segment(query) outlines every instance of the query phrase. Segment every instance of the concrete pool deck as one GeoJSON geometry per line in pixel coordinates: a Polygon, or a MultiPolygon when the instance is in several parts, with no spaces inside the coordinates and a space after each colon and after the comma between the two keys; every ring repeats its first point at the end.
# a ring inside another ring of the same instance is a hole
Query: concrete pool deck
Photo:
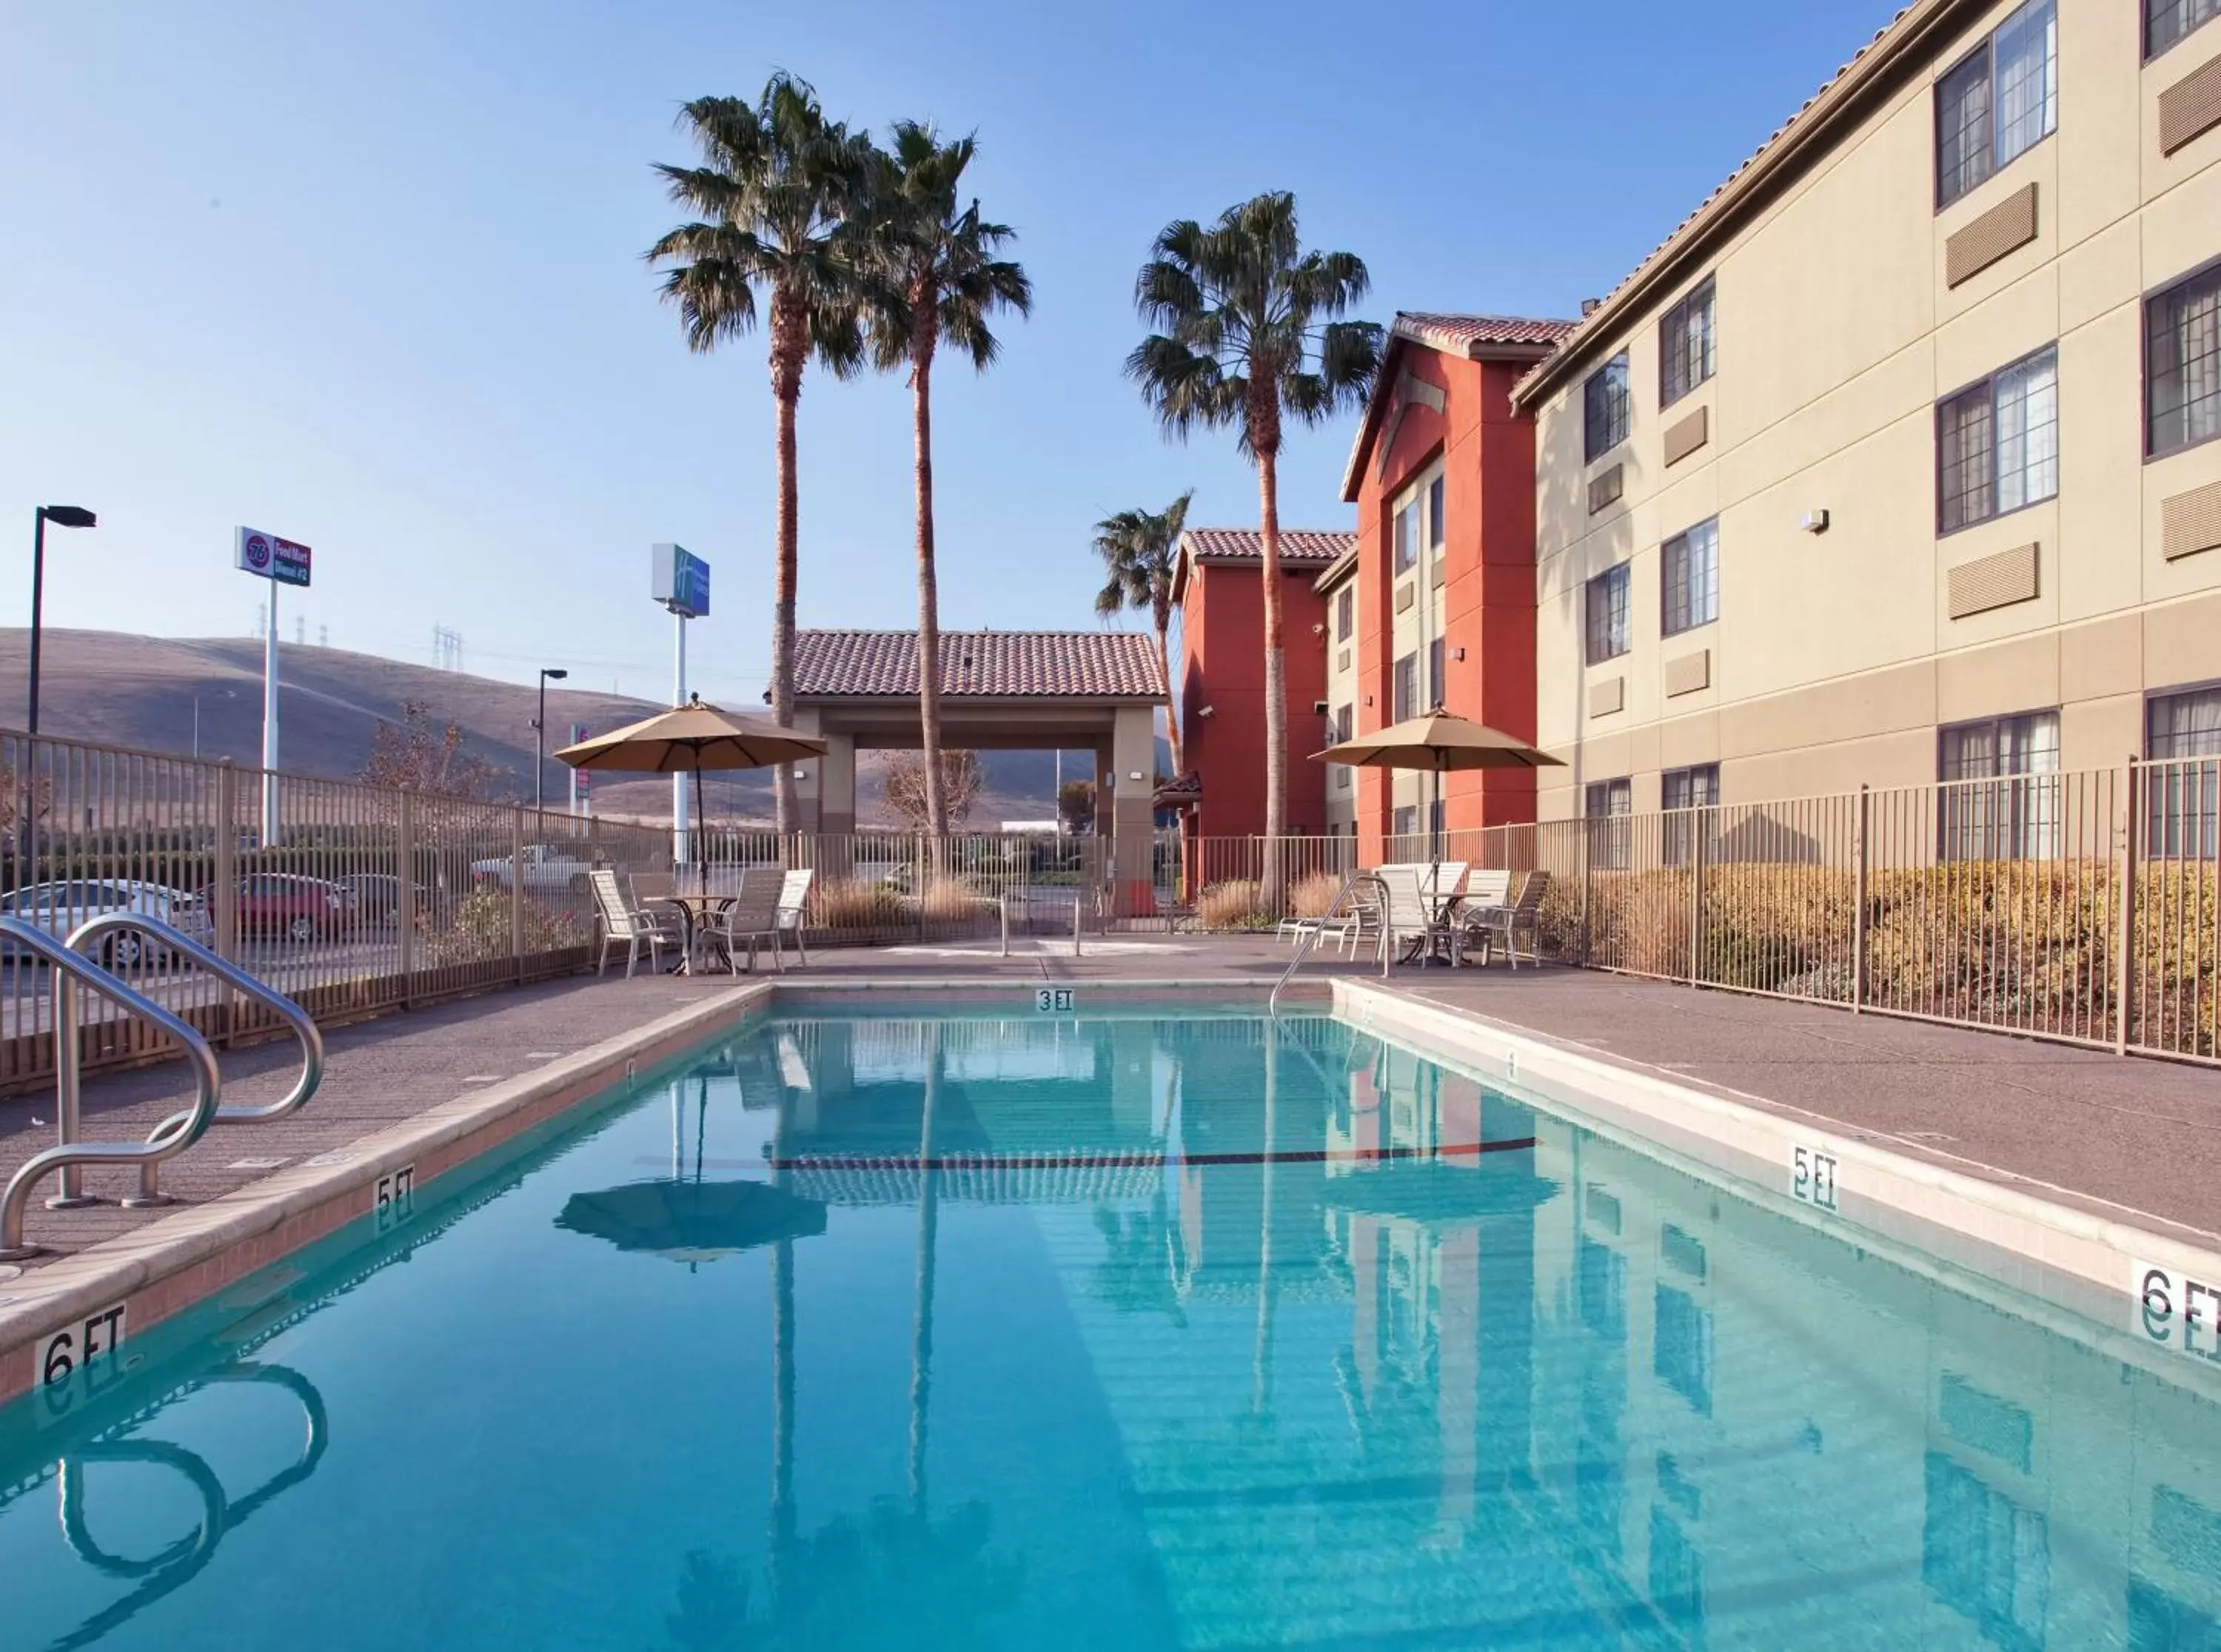
{"type": "MultiPolygon", "coordinates": [[[[2151,1228],[2221,1233],[2221,1072],[1993,1035],[1577,970],[1508,969],[1398,969],[1391,990],[1560,1046],[1883,1144],[1899,1153],[2151,1228]]],[[[82,1211],[50,1212],[34,1197],[26,1236],[49,1249],[5,1277],[22,1290],[58,1262],[81,1267],[158,1248],[150,1225],[243,1209],[317,1176],[313,1161],[341,1158],[428,1119],[474,1118],[475,1098],[510,1090],[541,1096],[582,1094],[583,1061],[658,1023],[667,1046],[674,1016],[703,1032],[748,983],[723,976],[610,976],[547,982],[333,1030],[323,1088],[298,1116],[272,1125],[216,1129],[162,1172],[178,1203],[163,1210],[128,1211],[112,1202],[125,1177],[88,1172],[87,1186],[109,1200],[82,1211]]],[[[1045,983],[1267,989],[1291,955],[1269,937],[1090,937],[1076,958],[1067,940],[1017,942],[1006,959],[992,944],[822,951],[807,969],[754,977],[796,988],[1021,990],[1045,983]]],[[[182,1069],[166,1063],[87,1080],[84,1106],[88,1139],[135,1139],[182,1102],[182,1069]]],[[[228,1100],[256,1103],[282,1095],[295,1073],[295,1046],[285,1039],[221,1053],[228,1100]]],[[[51,1093],[0,1102],[0,1162],[13,1167],[53,1140],[51,1093]]],[[[1378,982],[1376,967],[1324,957],[1304,966],[1312,1003],[1331,976],[1378,982]]]]}

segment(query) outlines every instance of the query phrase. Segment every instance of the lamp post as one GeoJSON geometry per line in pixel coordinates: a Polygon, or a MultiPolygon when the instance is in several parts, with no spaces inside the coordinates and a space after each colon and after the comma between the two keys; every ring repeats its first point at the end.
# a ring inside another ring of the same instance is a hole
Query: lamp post
{"type": "Polygon", "coordinates": [[[541,668],[539,672],[538,692],[538,714],[534,722],[535,735],[535,811],[544,812],[544,749],[547,685],[549,680],[560,681],[567,678],[567,670],[563,668],[541,668]]]}
{"type": "Polygon", "coordinates": [[[35,510],[33,580],[32,584],[27,720],[28,732],[34,736],[38,732],[41,654],[41,624],[44,527],[49,521],[64,528],[91,528],[97,525],[94,512],[77,506],[41,506],[35,510]]]}

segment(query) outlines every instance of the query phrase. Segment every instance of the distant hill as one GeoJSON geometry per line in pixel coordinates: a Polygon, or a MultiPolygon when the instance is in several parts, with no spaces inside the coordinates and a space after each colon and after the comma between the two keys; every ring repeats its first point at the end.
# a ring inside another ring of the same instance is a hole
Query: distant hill
{"type": "MultiPolygon", "coordinates": [[[[262,643],[251,638],[175,639],[48,627],[42,637],[41,732],[55,736],[179,754],[191,750],[197,695],[201,753],[249,764],[260,760],[262,643]]],[[[532,793],[534,688],[332,647],[280,644],[281,759],[285,769],[325,778],[356,778],[368,760],[379,722],[399,723],[407,701],[422,701],[436,724],[455,721],[466,732],[466,747],[506,776],[507,795],[529,801],[532,793]]],[[[1003,819],[1048,819],[1053,813],[1055,757],[1050,752],[982,752],[987,785],[968,824],[991,831],[1003,819]]],[[[551,685],[547,695],[548,748],[564,744],[572,723],[601,731],[652,714],[661,702],[551,685]]],[[[768,771],[710,776],[704,800],[713,819],[768,822],[772,811],[768,771]]],[[[669,782],[659,777],[596,781],[597,812],[654,819],[668,815],[669,782]]],[[[0,720],[20,729],[24,720],[28,632],[0,627],[0,720]]],[[[888,824],[875,763],[867,756],[859,764],[860,814],[865,825],[888,824]]],[[[563,771],[551,762],[546,782],[551,803],[566,794],[563,771]]],[[[1085,777],[1090,761],[1085,753],[1066,757],[1066,777],[1085,777]]]]}

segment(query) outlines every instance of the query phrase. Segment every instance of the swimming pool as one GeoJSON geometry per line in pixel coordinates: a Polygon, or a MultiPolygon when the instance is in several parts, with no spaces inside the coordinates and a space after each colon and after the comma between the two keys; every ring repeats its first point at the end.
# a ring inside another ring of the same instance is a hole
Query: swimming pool
{"type": "Polygon", "coordinates": [[[123,1345],[122,1356],[0,1413],[0,1644],[161,1649],[1348,1646],[2221,1647],[2221,1362],[2195,1352],[2137,1356],[2119,1329],[1878,1245],[1860,1231],[1320,1016],[1273,1022],[1187,1007],[1094,1016],[810,1013],[760,1020],[670,1072],[650,1075],[123,1345]]]}

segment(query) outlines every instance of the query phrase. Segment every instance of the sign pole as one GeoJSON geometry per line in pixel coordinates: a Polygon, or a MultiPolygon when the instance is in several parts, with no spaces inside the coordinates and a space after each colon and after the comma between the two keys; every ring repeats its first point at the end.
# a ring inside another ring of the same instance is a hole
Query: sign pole
{"type": "Polygon", "coordinates": [[[279,763],[278,653],[278,582],[269,582],[266,642],[263,719],[261,837],[264,847],[274,845],[278,837],[278,788],[276,770],[279,763]]]}
{"type": "MultiPolygon", "coordinates": [[[[689,774],[679,770],[673,776],[673,796],[675,859],[681,866],[690,863],[692,858],[689,820],[689,774]]],[[[686,636],[687,617],[684,612],[674,610],[675,640],[673,704],[676,708],[686,704],[686,636]]]]}
{"type": "MultiPolygon", "coordinates": [[[[710,613],[710,564],[674,544],[662,541],[651,546],[651,597],[674,616],[675,635],[673,702],[674,709],[687,704],[685,656],[687,620],[710,613]]],[[[673,839],[674,863],[682,866],[691,861],[693,851],[689,822],[690,776],[684,772],[674,772],[673,784],[673,839]]]]}

